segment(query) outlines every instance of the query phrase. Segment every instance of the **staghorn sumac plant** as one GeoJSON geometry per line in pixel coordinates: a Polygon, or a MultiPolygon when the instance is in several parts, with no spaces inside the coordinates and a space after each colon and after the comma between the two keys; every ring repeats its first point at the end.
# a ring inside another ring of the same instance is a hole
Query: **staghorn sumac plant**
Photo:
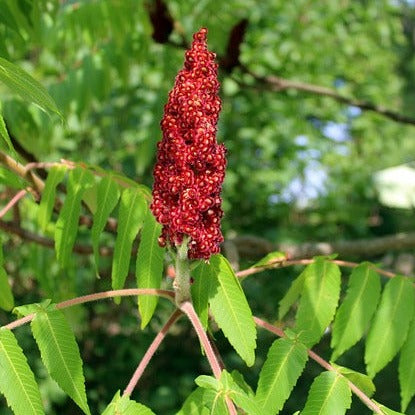
{"type": "MultiPolygon", "coordinates": [[[[178,415],[234,414],[263,415],[283,413],[285,404],[311,358],[324,369],[313,381],[304,405],[298,408],[303,415],[341,415],[350,408],[353,394],[365,404],[366,412],[386,415],[399,413],[381,405],[382,396],[371,399],[375,392],[374,378],[399,352],[399,378],[404,412],[415,393],[415,349],[414,286],[409,278],[385,272],[368,263],[357,264],[326,257],[291,261],[284,254],[273,252],[251,267],[235,273],[227,259],[219,253],[223,238],[220,227],[222,212],[220,191],[225,172],[225,146],[216,142],[216,129],[221,104],[218,94],[217,65],[206,43],[207,29],[201,29],[194,37],[167,103],[161,125],[163,136],[158,148],[153,191],[122,176],[83,163],[67,162],[42,164],[48,171],[46,182],[30,170],[40,165],[23,166],[9,154],[2,153],[1,161],[7,168],[9,186],[18,190],[2,211],[3,216],[29,194],[34,196],[32,204],[39,227],[45,231],[52,227],[57,261],[66,272],[73,253],[87,249],[75,243],[80,222],[91,227],[92,249],[98,274],[100,256],[112,254],[111,291],[97,292],[59,302],[48,300],[15,308],[19,318],[0,327],[0,390],[15,415],[42,415],[45,411],[36,378],[12,330],[29,323],[43,362],[50,376],[74,402],[82,413],[91,414],[81,356],[72,327],[63,311],[81,304],[111,298],[118,304],[123,296],[137,296],[142,329],[150,322],[156,309],[158,296],[170,301],[172,312],[143,356],[136,356],[137,366],[126,386],[114,379],[117,388],[124,387],[101,412],[105,415],[149,415],[155,412],[132,399],[143,373],[171,327],[181,316],[186,316],[197,334],[213,375],[203,373],[195,379],[196,387],[183,403],[178,415]],[[277,325],[253,315],[240,280],[267,270],[296,265],[306,266],[279,302],[277,325]],[[270,347],[254,383],[250,385],[229,361],[224,363],[209,333],[220,329],[246,366],[251,368],[256,361],[257,327],[279,336],[270,347]],[[365,343],[366,374],[335,364],[338,359],[363,338],[365,343]],[[330,338],[331,363],[312,350],[319,342],[330,338]],[[101,245],[100,236],[106,228],[116,234],[114,250],[101,245]],[[162,276],[165,259],[174,263],[173,290],[162,276]],[[132,257],[136,260],[135,287],[124,288],[132,257]],[[342,286],[340,267],[353,268],[345,291],[342,286]],[[66,193],[63,203],[56,196],[59,183],[66,193]],[[381,274],[390,278],[382,287],[381,274]],[[138,233],[140,238],[137,250],[134,245],[138,233]]],[[[37,104],[48,109],[55,107],[46,91],[23,71],[8,63],[3,70],[19,73],[20,91],[29,90],[38,97],[37,104]]],[[[0,260],[0,306],[8,311],[14,308],[14,300],[1,255],[0,260]]],[[[13,233],[13,223],[5,223],[2,228],[13,233]]],[[[31,238],[50,245],[46,237],[31,238]]]]}

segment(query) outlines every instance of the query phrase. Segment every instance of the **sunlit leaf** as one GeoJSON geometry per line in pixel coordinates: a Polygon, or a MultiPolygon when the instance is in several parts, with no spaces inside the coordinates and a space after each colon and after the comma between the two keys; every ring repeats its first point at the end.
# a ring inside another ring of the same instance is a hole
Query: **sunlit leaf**
{"type": "Polygon", "coordinates": [[[211,257],[210,262],[216,268],[217,274],[213,276],[209,298],[209,303],[216,322],[242,359],[244,359],[248,366],[252,366],[255,359],[256,337],[256,329],[250,308],[239,282],[227,260],[222,255],[216,255],[211,257]]]}
{"type": "Polygon", "coordinates": [[[256,399],[259,404],[266,413],[278,413],[282,408],[289,396],[304,368],[308,358],[306,347],[300,343],[289,340],[290,339],[282,338],[275,341],[270,348],[265,362],[260,373],[256,395],[256,399]]]}
{"type": "Polygon", "coordinates": [[[74,335],[63,313],[59,310],[49,311],[38,311],[31,323],[32,332],[40,350],[42,360],[51,376],[63,390],[72,398],[85,414],[89,415],[90,411],[88,406],[85,389],[85,382],[80,354],[74,335]]]}
{"type": "Polygon", "coordinates": [[[5,397],[9,406],[11,407],[15,415],[44,415],[40,393],[33,374],[21,349],[11,331],[6,329],[0,329],[0,366],[1,370],[0,383],[0,391],[5,397]]]}
{"type": "Polygon", "coordinates": [[[339,356],[351,347],[362,338],[375,311],[380,297],[381,288],[379,275],[375,272],[369,263],[363,263],[354,269],[350,277],[347,293],[336,315],[333,326],[333,331],[331,345],[333,349],[332,360],[336,360],[339,356]]]}
{"type": "Polygon", "coordinates": [[[112,277],[112,287],[114,290],[123,288],[129,269],[133,242],[137,235],[139,230],[142,226],[146,212],[146,203],[138,189],[134,188],[129,188],[124,190],[121,196],[121,200],[119,209],[117,235],[115,244],[113,261],[111,279],[112,277]]]}
{"type": "Polygon", "coordinates": [[[93,225],[91,231],[94,255],[96,272],[98,275],[99,253],[99,238],[104,228],[108,218],[118,202],[120,195],[119,185],[115,182],[111,176],[105,176],[100,182],[97,187],[97,208],[93,216],[93,225]]]}
{"type": "Polygon", "coordinates": [[[330,371],[328,372],[324,372],[314,379],[310,389],[304,409],[301,411],[301,415],[343,415],[350,406],[351,404],[351,391],[345,378],[340,375],[330,371]]]}
{"type": "Polygon", "coordinates": [[[365,359],[368,375],[372,378],[391,361],[398,352],[405,341],[411,320],[412,320],[414,312],[414,288],[411,281],[407,278],[398,276],[391,279],[386,285],[376,314],[366,340],[365,359]]]}
{"type": "Polygon", "coordinates": [[[319,341],[334,316],[340,294],[340,271],[337,265],[323,258],[315,258],[315,262],[307,266],[305,270],[305,281],[296,317],[296,330],[299,335],[299,339],[310,347],[319,341]]]}
{"type": "MultiPolygon", "coordinates": [[[[163,270],[163,259],[165,250],[159,246],[158,241],[161,231],[161,225],[157,222],[149,209],[147,209],[144,223],[141,234],[140,244],[138,250],[136,266],[136,278],[138,288],[160,288],[163,270]]],[[[138,303],[141,320],[141,327],[144,328],[148,323],[153,315],[158,302],[158,296],[151,296],[141,295],[138,299],[138,303]]]]}
{"type": "Polygon", "coordinates": [[[62,267],[66,267],[69,261],[76,237],[78,229],[78,224],[81,208],[82,196],[86,189],[94,184],[94,178],[91,172],[80,167],[78,167],[70,171],[67,189],[67,195],[57,221],[55,229],[55,247],[58,260],[62,267]]]}
{"type": "Polygon", "coordinates": [[[406,341],[401,349],[399,363],[399,377],[401,393],[401,408],[403,412],[405,412],[409,403],[415,394],[415,357],[415,318],[413,318],[411,324],[406,341]]]}
{"type": "Polygon", "coordinates": [[[61,115],[53,99],[42,85],[26,72],[18,66],[0,57],[0,81],[6,85],[15,93],[19,94],[24,99],[37,105],[45,111],[61,115]]]}

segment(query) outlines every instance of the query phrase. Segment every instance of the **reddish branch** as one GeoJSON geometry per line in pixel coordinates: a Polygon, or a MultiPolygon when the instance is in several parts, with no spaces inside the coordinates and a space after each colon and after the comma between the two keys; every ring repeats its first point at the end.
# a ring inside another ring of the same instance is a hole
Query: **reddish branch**
{"type": "Polygon", "coordinates": [[[123,394],[125,396],[130,396],[136,386],[144,371],[156,351],[164,339],[171,326],[181,317],[182,313],[178,308],[173,313],[156,336],[144,355],[126,388],[123,394]]]}

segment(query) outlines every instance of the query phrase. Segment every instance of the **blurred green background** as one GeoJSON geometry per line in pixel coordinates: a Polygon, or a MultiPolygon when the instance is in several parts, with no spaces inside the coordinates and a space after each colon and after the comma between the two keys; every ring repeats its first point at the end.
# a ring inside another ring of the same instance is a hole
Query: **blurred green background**
{"type": "MultiPolygon", "coordinates": [[[[208,27],[209,48],[217,53],[223,105],[217,137],[228,149],[228,168],[223,190],[225,216],[222,228],[227,239],[256,235],[275,245],[370,238],[413,231],[414,190],[404,174],[393,175],[392,167],[401,166],[410,175],[415,164],[415,125],[400,122],[320,94],[304,92],[303,87],[274,91],[257,78],[272,76],[305,84],[332,89],[335,93],[388,108],[404,116],[415,118],[415,2],[400,0],[228,0],[222,3],[214,0],[0,0],[0,56],[20,66],[42,83],[54,98],[66,121],[46,115],[0,86],[2,112],[22,162],[70,160],[89,163],[120,172],[141,183],[151,186],[156,143],[161,137],[159,125],[167,95],[182,64],[185,46],[200,27],[208,27]]],[[[108,302],[80,307],[68,313],[77,333],[85,368],[88,395],[94,414],[103,409],[118,389],[123,389],[150,342],[169,314],[171,306],[162,300],[150,326],[140,332],[136,307],[132,300],[124,300],[120,307],[108,302]]],[[[101,280],[96,279],[91,256],[74,256],[69,270],[60,270],[52,250],[22,241],[19,237],[2,233],[7,267],[18,305],[51,298],[55,301],[109,288],[110,258],[101,260],[101,280]]],[[[210,372],[194,335],[185,321],[181,321],[172,331],[149,366],[133,397],[149,406],[158,414],[174,414],[193,387],[196,375],[210,372]]],[[[300,269],[270,271],[247,279],[243,284],[254,312],[273,322],[279,300],[300,269]]],[[[48,377],[26,327],[15,331],[40,381],[47,414],[81,414],[48,377]]],[[[242,371],[253,386],[273,338],[259,331],[258,357],[253,371],[247,369],[219,333],[214,333],[227,365],[242,371]]],[[[396,378],[396,361],[392,363],[376,377],[376,399],[398,410],[399,394],[396,378]]],[[[341,256],[341,260],[373,260],[410,274],[414,264],[413,249],[402,252],[387,251],[376,257],[341,256]]],[[[320,369],[311,362],[281,414],[291,414],[302,407],[312,378],[320,369]]],[[[21,201],[18,220],[22,227],[36,233],[37,204],[27,198],[21,201]]],[[[343,357],[340,363],[364,371],[361,343],[343,357]]],[[[251,265],[257,254],[246,249],[240,251],[240,268],[251,265]]],[[[316,349],[326,358],[330,357],[328,335],[316,349]]],[[[90,232],[81,229],[77,241],[90,245],[90,232]]],[[[357,402],[353,403],[352,414],[370,413],[357,402]]],[[[11,316],[0,310],[0,325],[11,320],[11,316]]],[[[0,400],[0,415],[10,414],[4,401],[0,400]]],[[[107,234],[103,243],[113,247],[114,235],[107,234]]],[[[1,187],[3,204],[11,196],[1,187]]]]}

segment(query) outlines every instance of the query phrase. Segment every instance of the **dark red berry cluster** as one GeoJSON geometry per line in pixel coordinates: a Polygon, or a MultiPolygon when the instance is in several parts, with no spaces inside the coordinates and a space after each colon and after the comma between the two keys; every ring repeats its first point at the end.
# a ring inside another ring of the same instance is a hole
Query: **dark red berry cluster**
{"type": "Polygon", "coordinates": [[[217,66],[214,53],[208,51],[206,41],[207,29],[203,28],[193,36],[191,48],[186,52],[184,67],[177,75],[174,87],[169,96],[161,123],[163,135],[162,141],[158,143],[157,161],[154,170],[153,200],[151,209],[156,218],[163,226],[162,233],[159,239],[160,245],[164,246],[168,243],[173,246],[182,244],[184,236],[189,236],[188,253],[189,258],[208,259],[211,255],[220,252],[219,244],[224,240],[220,228],[220,220],[223,215],[220,194],[226,166],[225,154],[226,150],[223,144],[219,145],[216,140],[216,127],[221,106],[221,102],[218,95],[219,83],[217,77],[217,66]]]}

